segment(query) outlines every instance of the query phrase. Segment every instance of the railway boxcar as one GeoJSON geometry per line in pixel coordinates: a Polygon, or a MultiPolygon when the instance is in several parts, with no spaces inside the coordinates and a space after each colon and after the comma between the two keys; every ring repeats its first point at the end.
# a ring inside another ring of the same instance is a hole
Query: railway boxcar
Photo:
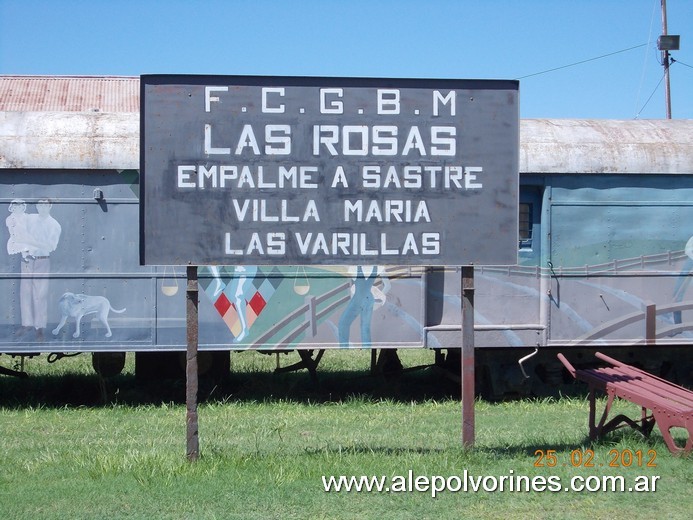
{"type": "MultiPolygon", "coordinates": [[[[564,381],[554,350],[625,349],[627,358],[685,385],[692,381],[693,289],[689,290],[693,253],[693,122],[684,120],[522,120],[520,136],[520,223],[517,266],[475,268],[477,372],[481,391],[492,396],[541,392],[564,381]]],[[[139,265],[139,78],[0,76],[0,209],[4,209],[5,225],[0,227],[0,242],[7,246],[0,259],[0,352],[16,356],[41,353],[91,352],[103,360],[136,351],[138,372],[163,368],[156,356],[176,356],[185,349],[185,269],[171,266],[143,267],[139,265]]],[[[200,346],[226,371],[230,352],[244,350],[314,352],[329,348],[434,349],[437,364],[459,369],[460,320],[460,271],[457,267],[200,266],[200,346]]]]}

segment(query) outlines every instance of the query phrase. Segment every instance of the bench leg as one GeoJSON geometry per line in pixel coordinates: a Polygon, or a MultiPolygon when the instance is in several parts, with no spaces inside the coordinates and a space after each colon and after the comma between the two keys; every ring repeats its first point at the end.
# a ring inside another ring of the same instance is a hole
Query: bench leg
{"type": "MultiPolygon", "coordinates": [[[[596,414],[596,392],[594,388],[591,387],[589,397],[590,404],[589,421],[590,440],[594,440],[601,436],[603,432],[604,426],[614,400],[614,395],[609,393],[605,408],[598,424],[595,424],[596,414]]],[[[614,421],[610,421],[610,425],[614,421]]],[[[609,431],[611,431],[612,427],[609,431]]]]}
{"type": "Polygon", "coordinates": [[[640,430],[646,438],[650,436],[656,422],[653,416],[648,417],[647,408],[642,407],[641,418],[640,422],[641,426],[640,430]]]}
{"type": "Polygon", "coordinates": [[[681,420],[673,420],[666,412],[654,412],[655,419],[664,440],[669,450],[672,454],[679,455],[685,453],[690,453],[693,449],[693,417],[681,420]],[[687,430],[688,434],[688,438],[683,447],[676,445],[670,431],[672,427],[679,427],[687,430]]]}
{"type": "Polygon", "coordinates": [[[589,402],[590,406],[589,413],[589,419],[588,423],[589,429],[589,436],[590,440],[594,440],[597,436],[595,430],[596,405],[596,401],[595,390],[592,388],[590,388],[589,397],[589,402]]]}
{"type": "Polygon", "coordinates": [[[646,437],[648,437],[654,424],[654,421],[646,421],[641,423],[630,418],[621,414],[612,419],[602,427],[600,434],[605,435],[619,428],[623,423],[641,433],[646,437]]]}
{"type": "Polygon", "coordinates": [[[606,422],[608,416],[615,397],[613,393],[609,395],[602,415],[598,424],[595,424],[596,414],[596,391],[590,390],[590,415],[589,424],[591,441],[616,429],[622,424],[626,424],[648,437],[656,423],[659,428],[663,438],[670,452],[676,455],[693,452],[693,418],[673,418],[664,412],[653,412],[653,416],[648,417],[646,408],[642,408],[641,421],[635,421],[624,415],[619,415],[606,422]],[[673,427],[679,427],[687,430],[688,438],[683,447],[676,445],[670,431],[673,427]]]}
{"type": "Polygon", "coordinates": [[[599,423],[595,425],[596,415],[596,393],[594,389],[590,390],[590,413],[589,422],[590,440],[594,440],[617,429],[622,425],[625,424],[640,432],[647,438],[650,434],[656,421],[653,417],[648,417],[646,408],[642,408],[641,421],[636,421],[622,414],[616,416],[607,422],[608,417],[615,398],[614,394],[608,394],[608,399],[601,417],[599,423]]]}

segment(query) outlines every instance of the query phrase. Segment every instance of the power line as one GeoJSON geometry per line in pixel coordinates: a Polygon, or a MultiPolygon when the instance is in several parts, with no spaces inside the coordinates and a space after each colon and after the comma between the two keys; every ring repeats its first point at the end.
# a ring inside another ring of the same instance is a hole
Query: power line
{"type": "MultiPolygon", "coordinates": [[[[635,103],[635,107],[636,111],[640,102],[640,98],[645,78],[649,53],[648,49],[644,54],[642,70],[635,103]]],[[[651,18],[649,26],[648,39],[648,48],[652,41],[652,37],[653,27],[657,4],[660,2],[657,0],[652,0],[652,9],[651,18]]]]}
{"type": "Polygon", "coordinates": [[[673,58],[673,57],[669,59],[671,59],[671,63],[677,63],[681,65],[683,65],[689,68],[693,68],[693,66],[687,64],[682,62],[679,60],[673,58]]]}
{"type": "Polygon", "coordinates": [[[644,43],[639,45],[638,45],[603,55],[588,59],[566,65],[534,73],[516,78],[515,79],[519,80],[555,71],[571,67],[593,61],[635,49],[648,45],[648,43],[644,43]]]}
{"type": "Polygon", "coordinates": [[[665,75],[663,74],[658,83],[646,101],[642,108],[638,112],[635,117],[637,120],[639,116],[652,98],[655,93],[658,89],[664,79],[665,75]]]}
{"type": "MultiPolygon", "coordinates": [[[[650,95],[645,103],[637,114],[636,113],[635,119],[637,119],[652,98],[655,93],[658,89],[664,79],[666,75],[664,73],[653,91],[650,95]]],[[[689,65],[678,60],[672,57],[669,57],[670,61],[672,65],[676,63],[683,65],[690,68],[693,68],[693,66],[689,65]]]]}

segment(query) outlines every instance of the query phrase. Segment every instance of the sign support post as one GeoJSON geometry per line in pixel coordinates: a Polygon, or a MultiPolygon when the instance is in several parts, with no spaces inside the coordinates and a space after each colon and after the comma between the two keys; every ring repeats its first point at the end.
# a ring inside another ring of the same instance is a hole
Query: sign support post
{"type": "Polygon", "coordinates": [[[475,425],[474,414],[475,382],[474,337],[474,266],[462,266],[462,353],[461,357],[462,391],[462,442],[464,447],[473,447],[475,440],[475,425]]]}
{"type": "Polygon", "coordinates": [[[199,437],[197,404],[198,382],[198,336],[199,332],[198,319],[198,289],[197,266],[188,266],[187,267],[186,312],[186,330],[187,342],[186,365],[186,408],[187,444],[186,455],[188,460],[192,462],[197,460],[199,456],[199,437]]]}

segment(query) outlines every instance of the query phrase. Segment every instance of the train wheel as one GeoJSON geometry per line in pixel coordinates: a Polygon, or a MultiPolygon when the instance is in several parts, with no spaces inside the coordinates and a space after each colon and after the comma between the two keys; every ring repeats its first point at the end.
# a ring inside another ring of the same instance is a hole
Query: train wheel
{"type": "Polygon", "coordinates": [[[97,373],[103,377],[112,377],[121,373],[125,365],[126,353],[124,352],[96,352],[92,354],[92,366],[96,373],[97,373]]]}

